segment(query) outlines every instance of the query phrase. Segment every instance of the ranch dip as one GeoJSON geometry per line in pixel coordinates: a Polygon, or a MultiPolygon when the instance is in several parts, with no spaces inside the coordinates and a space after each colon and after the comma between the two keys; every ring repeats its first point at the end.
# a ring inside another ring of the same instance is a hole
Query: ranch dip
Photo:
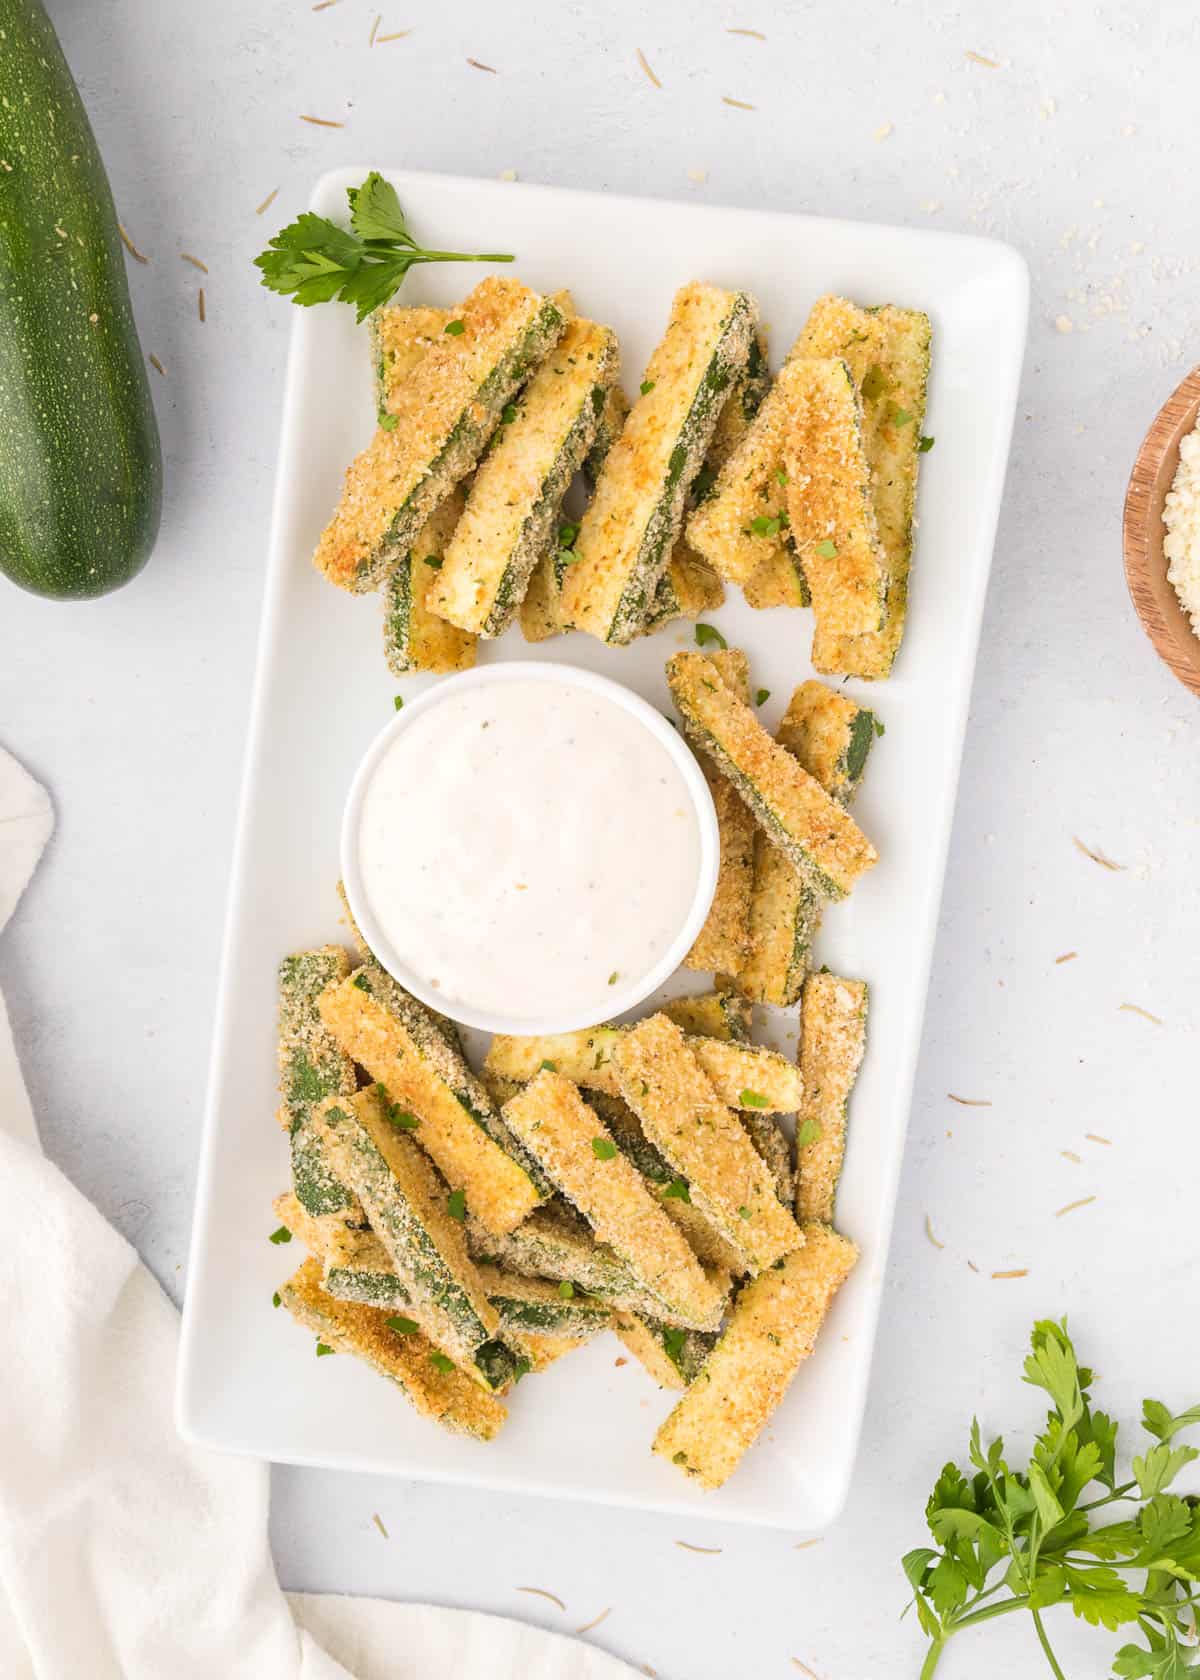
{"type": "Polygon", "coordinates": [[[588,1026],[614,1013],[614,1000],[654,969],[684,928],[699,888],[701,833],[691,792],[666,748],[641,721],[612,698],[569,683],[515,679],[456,689],[399,730],[374,767],[362,799],[358,838],[359,883],[380,930],[404,965],[454,1014],[457,1006],[519,1020],[571,1016],[588,1026]]]}

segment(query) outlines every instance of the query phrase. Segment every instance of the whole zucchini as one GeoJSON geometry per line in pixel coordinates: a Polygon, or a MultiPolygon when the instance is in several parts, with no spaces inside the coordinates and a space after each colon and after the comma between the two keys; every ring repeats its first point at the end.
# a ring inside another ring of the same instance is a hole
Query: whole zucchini
{"type": "Polygon", "coordinates": [[[0,0],[0,571],[29,591],[56,598],[89,598],[119,587],[141,570],[156,538],[161,508],[161,454],[156,422],[132,312],[111,191],[88,119],[51,24],[39,0],[0,0]]]}

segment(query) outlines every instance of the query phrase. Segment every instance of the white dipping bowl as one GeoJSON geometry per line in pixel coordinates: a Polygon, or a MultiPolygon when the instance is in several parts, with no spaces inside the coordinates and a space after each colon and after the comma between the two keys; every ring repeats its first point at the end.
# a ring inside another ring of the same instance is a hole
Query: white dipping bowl
{"type": "Polygon", "coordinates": [[[345,809],[341,834],[341,869],[350,909],[361,933],[381,964],[404,988],[429,1007],[466,1026],[490,1032],[527,1036],[573,1031],[599,1024],[595,1013],[583,1018],[576,1007],[540,1014],[502,1013],[468,1004],[430,986],[412,967],[380,924],[365,889],[360,861],[360,835],[366,794],[376,770],[394,741],[422,716],[465,689],[534,681],[549,689],[571,687],[604,699],[635,719],[660,746],[682,779],[696,818],[699,851],[696,890],[685,917],[667,948],[648,971],[613,985],[601,1018],[618,1017],[643,1002],[678,968],[701,929],[712,902],[721,857],[715,808],[705,778],[685,741],[660,712],[622,685],[578,667],[550,661],[507,661],[446,677],[407,703],[375,738],[355,773],[345,809]]]}

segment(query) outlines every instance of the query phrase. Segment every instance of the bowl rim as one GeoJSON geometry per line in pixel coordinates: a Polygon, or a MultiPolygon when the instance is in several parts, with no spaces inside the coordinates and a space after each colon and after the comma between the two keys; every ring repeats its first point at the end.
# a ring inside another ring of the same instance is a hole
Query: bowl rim
{"type": "Polygon", "coordinates": [[[505,660],[446,676],[404,704],[371,741],[353,775],[343,813],[340,841],[342,879],[350,911],[365,942],[385,970],[427,1007],[468,1028],[517,1036],[538,1036],[582,1030],[599,1023],[572,1010],[543,1015],[509,1015],[453,1000],[430,987],[407,964],[379,925],[363,885],[357,852],[363,802],[376,767],[397,737],[448,698],[467,689],[531,680],[553,686],[567,686],[605,697],[640,722],[666,752],[682,776],[697,819],[700,852],[696,891],[680,929],[658,962],[642,976],[615,990],[602,1019],[616,1018],[636,1008],[679,968],[705,922],[715,893],[720,862],[719,830],[712,794],[696,756],[668,719],[639,695],[614,680],[579,666],[557,661],[505,660]]]}
{"type": "Polygon", "coordinates": [[[1178,464],[1180,442],[1200,419],[1200,364],[1185,376],[1156,414],[1141,443],[1130,474],[1123,510],[1123,555],[1126,583],[1132,604],[1160,659],[1189,690],[1200,697],[1200,641],[1168,577],[1163,542],[1166,533],[1160,518],[1159,486],[1166,473],[1168,490],[1178,464]]]}

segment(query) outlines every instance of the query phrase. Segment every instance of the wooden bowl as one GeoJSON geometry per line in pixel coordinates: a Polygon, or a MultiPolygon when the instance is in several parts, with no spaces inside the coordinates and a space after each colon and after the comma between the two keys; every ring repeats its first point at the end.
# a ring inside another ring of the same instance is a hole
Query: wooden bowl
{"type": "Polygon", "coordinates": [[[1178,467],[1181,441],[1196,425],[1200,412],[1200,366],[1187,376],[1163,406],[1142,443],[1131,474],[1124,506],[1123,538],[1126,579],[1133,605],[1159,656],[1186,687],[1200,696],[1200,642],[1168,578],[1164,547],[1163,507],[1178,467]]]}

